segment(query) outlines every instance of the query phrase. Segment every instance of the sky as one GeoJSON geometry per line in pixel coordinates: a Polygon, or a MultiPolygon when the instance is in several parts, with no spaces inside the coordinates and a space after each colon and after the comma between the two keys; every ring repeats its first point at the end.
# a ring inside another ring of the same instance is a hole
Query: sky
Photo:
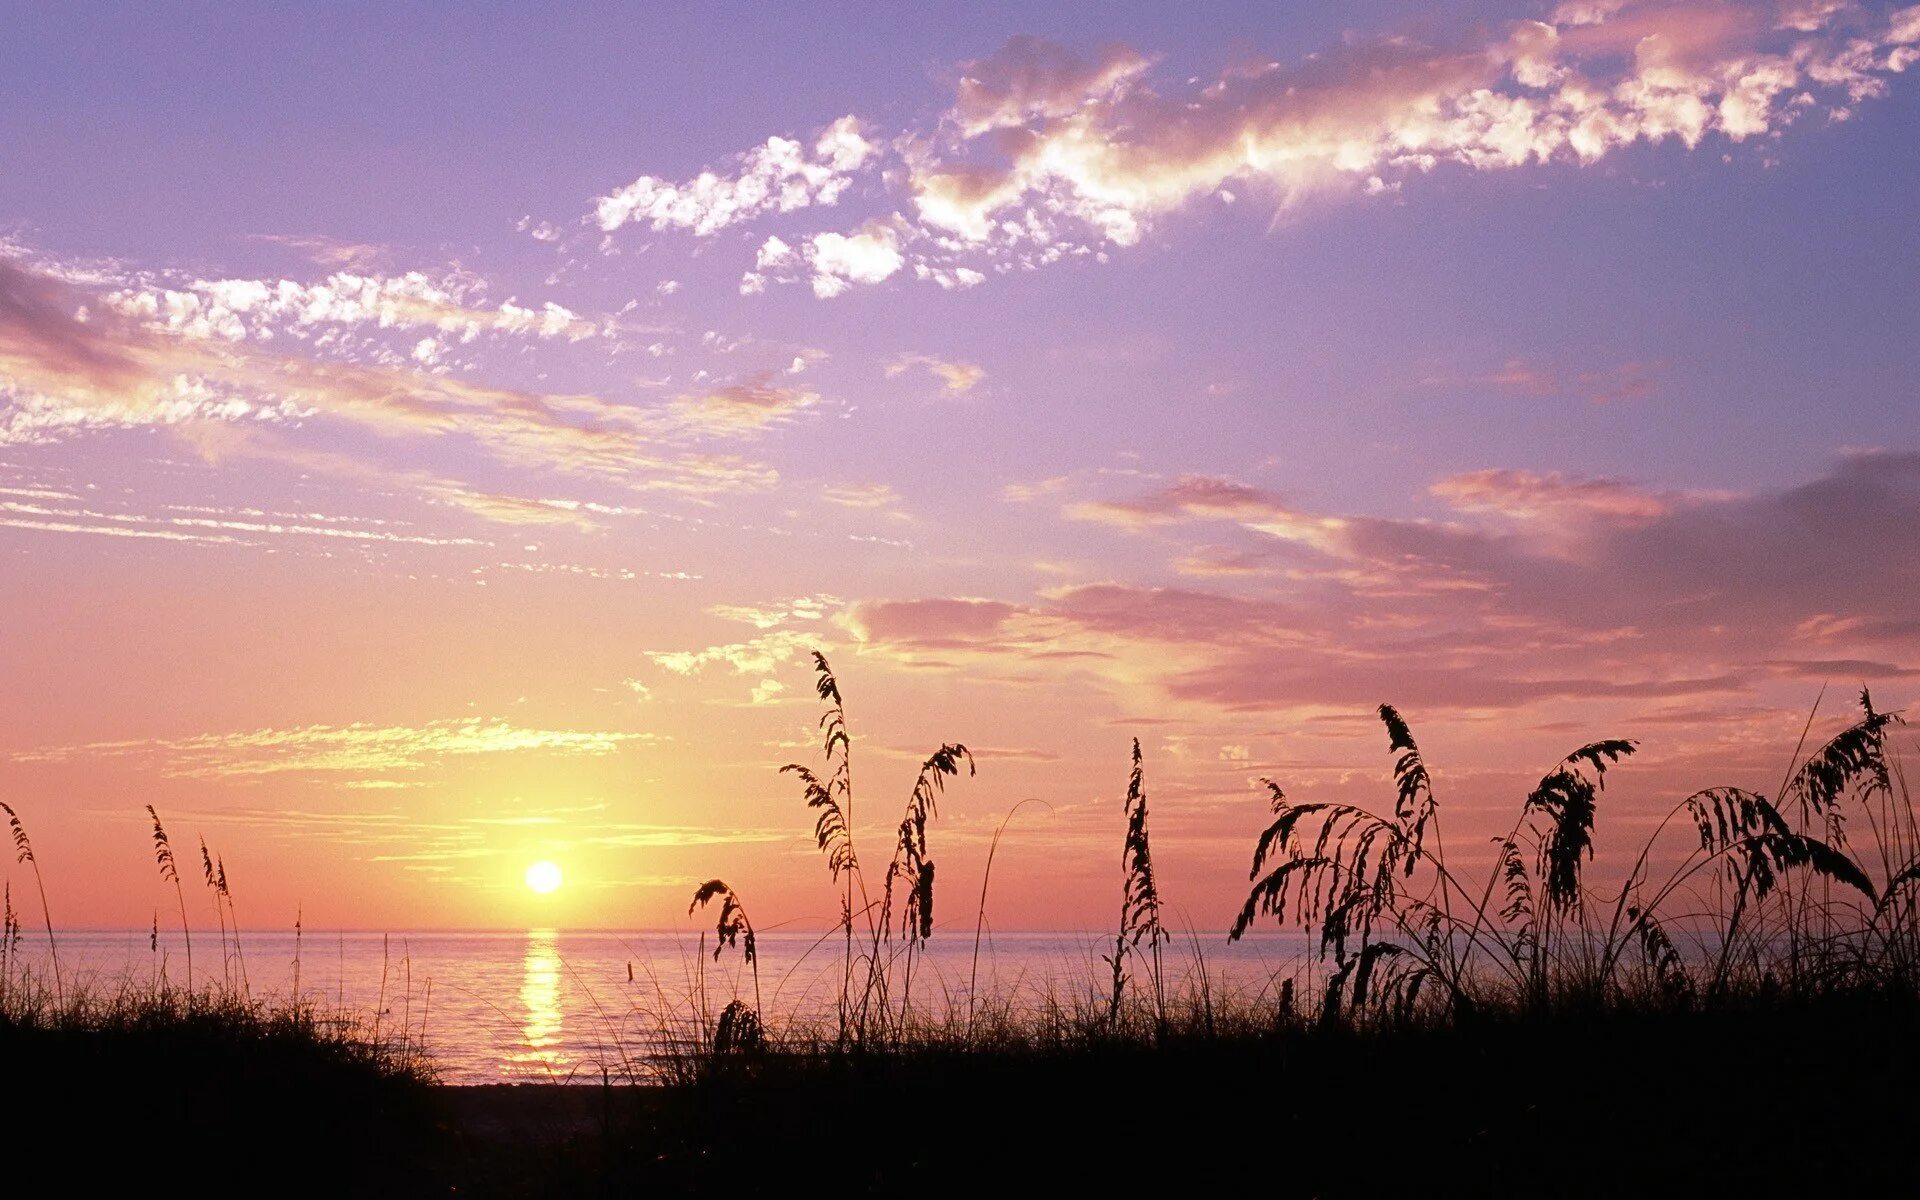
{"type": "Polygon", "coordinates": [[[30,833],[58,924],[142,928],[172,898],[151,861],[149,803],[182,845],[212,847],[252,928],[672,927],[701,879],[725,877],[767,928],[830,925],[837,907],[790,762],[818,763],[812,651],[837,671],[854,739],[856,848],[877,871],[923,758],[947,741],[970,748],[978,773],[951,782],[929,837],[944,889],[938,923],[971,925],[989,845],[1007,817],[986,911],[996,928],[1100,928],[1116,916],[1129,749],[1141,741],[1161,891],[1179,924],[1218,929],[1237,912],[1271,777],[1296,799],[1391,800],[1382,701],[1401,708],[1433,767],[1448,835],[1472,861],[1561,754],[1595,737],[1635,737],[1640,753],[1607,777],[1593,869],[1619,868],[1685,793],[1714,784],[1775,787],[1812,712],[1814,737],[1841,727],[1864,685],[1882,710],[1910,702],[1920,678],[1920,223],[1920,7],[1810,0],[1775,3],[1193,5],[0,5],[0,572],[0,791],[30,833]],[[566,885],[535,896],[521,878],[532,861],[559,863],[566,885]]]}

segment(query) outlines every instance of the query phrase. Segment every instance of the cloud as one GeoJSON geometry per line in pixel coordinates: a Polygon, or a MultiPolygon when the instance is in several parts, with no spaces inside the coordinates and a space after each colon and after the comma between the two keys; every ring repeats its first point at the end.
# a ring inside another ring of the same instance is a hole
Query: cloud
{"type": "Polygon", "coordinates": [[[382,330],[431,329],[458,341],[470,341],[488,333],[577,341],[597,336],[598,326],[550,300],[532,308],[509,301],[485,307],[474,298],[477,283],[456,279],[435,280],[419,270],[392,277],[339,271],[319,283],[239,278],[188,281],[177,287],[146,283],[105,292],[101,302],[126,316],[165,331],[201,338],[269,341],[277,336],[311,340],[327,328],[366,326],[382,330]]]}
{"type": "Polygon", "coordinates": [[[777,136],[738,157],[732,173],[704,172],[679,184],[648,175],[595,201],[595,218],[600,229],[609,234],[630,223],[644,224],[656,231],[677,227],[702,237],[762,214],[835,204],[875,152],[857,119],[849,115],[834,122],[818,135],[810,148],[798,141],[777,136]]]}
{"type": "Polygon", "coordinates": [[[808,236],[796,247],[776,236],[767,237],[756,252],[754,269],[743,274],[738,291],[745,295],[762,293],[770,283],[792,283],[806,278],[816,296],[825,300],[841,295],[857,284],[879,283],[901,271],[908,261],[902,249],[898,217],[870,219],[850,234],[829,231],[808,236]]]}
{"type": "Polygon", "coordinates": [[[916,367],[923,368],[940,381],[949,394],[965,394],[986,378],[986,370],[972,363],[945,360],[932,356],[910,353],[898,356],[885,367],[886,378],[895,378],[916,367]]]}
{"type": "Polygon", "coordinates": [[[439,502],[473,514],[494,523],[512,526],[535,526],[568,525],[584,530],[598,529],[600,524],[593,515],[574,506],[552,500],[470,489],[446,481],[422,482],[421,488],[439,502]]]}
{"type": "Polygon", "coordinates": [[[841,294],[854,284],[880,282],[898,272],[904,264],[894,229],[885,222],[874,220],[853,234],[824,233],[815,235],[807,242],[805,256],[812,273],[812,286],[816,297],[830,298],[841,294]]]}
{"type": "Polygon", "coordinates": [[[160,335],[111,310],[96,311],[72,287],[0,259],[0,445],[46,441],[75,429],[177,424],[197,419],[285,420],[297,416],[300,408],[283,397],[253,398],[210,384],[204,376],[225,365],[214,351],[160,335]]]}
{"type": "MultiPolygon", "coordinates": [[[[887,211],[853,234],[817,233],[797,244],[771,239],[740,283],[743,294],[805,278],[823,299],[903,273],[948,288],[972,287],[993,271],[1034,269],[1138,245],[1161,220],[1204,201],[1259,196],[1283,212],[1311,200],[1396,195],[1429,173],[1591,164],[1634,144],[1752,144],[1810,115],[1843,120],[1917,60],[1914,7],[1880,15],[1848,4],[1772,5],[1650,0],[1564,7],[1546,20],[1509,20],[1444,43],[1398,34],[1354,36],[1313,54],[1239,61],[1213,73],[1172,82],[1155,79],[1152,54],[1115,44],[1088,55],[1031,36],[1014,37],[994,54],[959,64],[951,103],[936,123],[904,131],[882,149],[856,128],[833,150],[777,138],[741,159],[738,172],[675,185],[647,177],[597,203],[603,229],[638,220],[705,234],[749,218],[838,200],[849,173],[886,158],[887,211]]],[[[1518,363],[1508,385],[1574,391],[1600,402],[1644,396],[1653,386],[1644,366],[1545,381],[1518,363]]]]}
{"type": "Polygon", "coordinates": [[[283,539],[336,539],[393,545],[428,546],[481,546],[489,544],[478,539],[405,533],[390,529],[321,523],[327,519],[314,514],[268,518],[243,512],[212,515],[146,514],[102,510],[90,507],[0,500],[0,525],[22,529],[259,547],[283,539]]]}
{"type": "Polygon", "coordinates": [[[1548,651],[1566,653],[1579,639],[1535,628],[1473,630],[1470,620],[1443,637],[1426,621],[1396,630],[1383,612],[1337,615],[1294,597],[1252,597],[1214,591],[1110,583],[1058,588],[1029,606],[927,599],[856,605],[847,622],[871,651],[925,667],[1012,660],[1025,672],[1089,674],[1111,688],[1130,690],[1149,680],[1164,697],[1230,711],[1371,705],[1390,692],[1396,700],[1438,708],[1510,707],[1545,699],[1677,696],[1742,690],[1746,680],[1734,671],[1611,677],[1566,674],[1548,651]]]}
{"type": "MultiPolygon", "coordinates": [[[[694,677],[712,668],[725,668],[733,676],[756,677],[747,694],[746,704],[756,706],[776,702],[788,688],[776,675],[784,669],[797,669],[815,649],[830,648],[830,642],[816,626],[820,609],[798,609],[785,613],[770,612],[765,614],[744,606],[722,606],[718,615],[747,620],[770,631],[745,641],[712,645],[697,650],[644,652],[652,664],[673,676],[694,677]],[[791,620],[805,621],[812,627],[801,629],[769,627],[791,620]]],[[[817,602],[796,602],[797,606],[817,602]]]]}
{"type": "Polygon", "coordinates": [[[1809,15],[1795,28],[1774,28],[1757,9],[1715,4],[1621,5],[1596,22],[1514,22],[1478,41],[1438,47],[1398,36],[1352,41],[1293,66],[1276,61],[1227,70],[1194,91],[1163,95],[1146,82],[1144,57],[1111,50],[1087,64],[1058,47],[1018,38],[992,58],[969,65],[950,114],[963,143],[992,142],[987,163],[930,155],[914,171],[915,201],[923,221],[967,242],[994,241],[1006,216],[1031,207],[1052,225],[1075,224],[1100,241],[1131,246],[1151,220],[1229,185],[1266,186],[1283,205],[1332,189],[1381,191],[1442,165],[1492,171],[1560,160],[1587,164],[1633,142],[1676,140],[1692,149],[1712,134],[1736,143],[1774,131],[1810,104],[1846,105],[1882,93],[1885,74],[1902,69],[1906,14],[1855,31],[1843,11],[1809,15]]]}
{"type": "Polygon", "coordinates": [[[282,350],[272,339],[232,338],[196,319],[179,326],[147,322],[41,273],[0,261],[0,445],[51,442],[91,430],[170,428],[208,454],[246,454],[263,444],[257,438],[216,433],[215,426],[286,427],[321,420],[345,423],[384,437],[429,436],[464,441],[509,465],[606,476],[640,488],[698,493],[764,489],[778,479],[770,468],[729,455],[694,450],[689,442],[728,433],[750,433],[817,398],[811,393],[734,384],[665,408],[618,404],[590,395],[544,394],[494,387],[418,368],[323,360],[282,350]]]}
{"type": "Polygon", "coordinates": [[[384,247],[362,243],[355,243],[319,235],[255,234],[248,237],[251,241],[279,245],[298,252],[315,264],[332,269],[360,271],[372,270],[388,256],[384,247]]]}
{"type": "MultiPolygon", "coordinates": [[[[531,807],[517,798],[511,813],[415,817],[405,812],[356,809],[328,811],[238,806],[167,810],[168,820],[204,823],[219,829],[254,829],[305,844],[326,842],[347,848],[370,862],[408,864],[407,869],[438,872],[453,869],[444,865],[522,853],[518,838],[535,833],[550,853],[587,847],[666,848],[784,842],[792,837],[785,827],[701,826],[610,820],[604,803],[531,807]]],[[[418,788],[423,781],[374,778],[341,782],[340,787],[360,791],[418,788]]]]}
{"type": "Polygon", "coordinates": [[[711,614],[726,619],[746,622],[760,629],[772,629],[788,623],[822,621],[831,612],[841,607],[841,601],[829,595],[816,595],[794,599],[769,605],[741,605],[725,604],[712,606],[707,610],[711,614]]]}
{"type": "Polygon", "coordinates": [[[775,385],[765,376],[681,397],[674,408],[688,427],[702,432],[729,435],[756,432],[790,421],[797,414],[819,404],[820,394],[809,390],[775,385]]]}
{"type": "Polygon", "coordinates": [[[1073,483],[1073,477],[1069,475],[1061,475],[1030,482],[1015,482],[1002,485],[1001,498],[1010,503],[1029,503],[1036,500],[1061,494],[1073,483]]]}
{"type": "Polygon", "coordinates": [[[715,645],[692,651],[646,651],[646,657],[662,669],[677,675],[692,675],[710,666],[724,665],[737,675],[771,675],[780,664],[803,659],[813,649],[814,641],[806,634],[783,630],[742,642],[715,645]]]}
{"type": "Polygon", "coordinates": [[[1633,361],[1608,368],[1570,371],[1529,359],[1516,357],[1509,360],[1495,371],[1453,379],[1438,377],[1425,380],[1428,384],[1493,386],[1532,396],[1571,396],[1596,404],[1608,404],[1642,399],[1655,393],[1655,377],[1662,364],[1633,361]]]}
{"type": "Polygon", "coordinates": [[[890,485],[882,483],[847,483],[843,484],[828,484],[823,487],[822,497],[829,502],[843,507],[859,509],[877,509],[892,508],[900,502],[901,498],[897,491],[890,485]]]}
{"type": "Polygon", "coordinates": [[[942,598],[865,603],[851,613],[848,624],[855,637],[863,641],[903,644],[923,648],[978,642],[998,635],[1022,609],[1006,602],[973,598],[942,598]]]}
{"type": "Polygon", "coordinates": [[[6,756],[15,763],[62,763],[98,759],[130,759],[154,763],[165,776],[202,779],[225,779],[312,772],[419,771],[449,758],[502,754],[578,755],[602,756],[650,735],[628,733],[530,729],[497,719],[468,718],[433,722],[421,726],[325,725],[196,735],[182,738],[100,742],[17,751],[6,756]]]}
{"type": "Polygon", "coordinates": [[[70,290],[60,282],[0,259],[0,365],[6,386],[15,390],[55,375],[69,377],[81,385],[104,389],[130,386],[141,380],[143,369],[128,348],[118,346],[74,314],[70,290]]]}
{"type": "Polygon", "coordinates": [[[22,512],[17,505],[0,506],[0,526],[40,532],[155,540],[182,543],[237,546],[254,544],[235,536],[110,524],[96,524],[22,512]]]}
{"type": "Polygon", "coordinates": [[[1201,476],[1184,476],[1170,486],[1142,496],[1121,500],[1088,501],[1071,506],[1067,514],[1074,519],[1095,521],[1127,527],[1139,527],[1197,518],[1215,518],[1253,521],[1291,516],[1291,509],[1275,494],[1227,480],[1201,476]]]}
{"type": "Polygon", "coordinates": [[[1654,493],[1620,480],[1506,469],[1488,469],[1449,476],[1432,484],[1429,492],[1461,511],[1497,513],[1526,520],[1556,517],[1594,518],[1648,523],[1669,513],[1675,502],[1673,498],[1654,493]]]}
{"type": "Polygon", "coordinates": [[[1092,62],[1083,62],[1069,50],[1035,37],[1022,35],[1010,39],[998,54],[961,65],[952,116],[963,136],[972,137],[997,129],[1021,126],[1034,119],[1068,116],[1091,101],[1111,98],[1149,69],[1151,60],[1130,47],[1115,44],[1101,50],[1092,62]]]}
{"type": "Polygon", "coordinates": [[[1274,493],[1216,477],[1185,475],[1169,486],[1144,495],[1124,499],[1083,501],[1069,505],[1064,512],[1069,519],[1102,523],[1136,531],[1155,526],[1195,520],[1224,520],[1239,523],[1250,529],[1313,545],[1323,545],[1340,534],[1342,518],[1311,514],[1295,509],[1274,493]]]}
{"type": "Polygon", "coordinates": [[[1820,660],[1764,660],[1760,666],[1793,678],[1814,678],[1826,680],[1893,679],[1907,679],[1920,677],[1920,668],[1899,666],[1889,663],[1860,659],[1824,659],[1820,660]]]}
{"type": "Polygon", "coordinates": [[[1622,481],[1513,470],[1484,471],[1444,478],[1433,487],[1459,514],[1446,521],[1295,510],[1271,493],[1220,480],[1189,478],[1140,496],[1072,512],[1129,528],[1157,526],[1170,538],[1182,522],[1228,524],[1244,532],[1242,545],[1200,547],[1180,559],[1227,566],[1203,571],[1215,588],[1096,583],[1048,590],[1031,600],[928,597],[858,602],[843,619],[867,652],[923,666],[1000,665],[1026,678],[1039,671],[1078,673],[1120,690],[1149,681],[1167,698],[1237,711],[1373,703],[1389,698],[1440,708],[1509,707],[1554,699],[1630,700],[1751,691],[1769,677],[1836,673],[1883,680],[1912,678],[1920,658],[1920,453],[1857,452],[1805,485],[1744,495],[1656,493],[1622,481]]]}

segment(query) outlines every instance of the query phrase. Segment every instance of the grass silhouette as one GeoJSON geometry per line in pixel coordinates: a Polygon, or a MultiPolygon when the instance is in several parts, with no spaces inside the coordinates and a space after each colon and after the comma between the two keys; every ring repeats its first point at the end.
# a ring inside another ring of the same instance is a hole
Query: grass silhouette
{"type": "Polygon", "coordinates": [[[70,982],[61,993],[16,978],[0,1001],[0,1063],[8,1099],[7,1138],[21,1153],[32,1152],[89,1194],[135,1194],[159,1189],[174,1166],[199,1164],[244,1194],[266,1191],[299,1196],[414,1195],[431,1186],[427,1156],[434,1144],[430,1065],[415,1046],[377,1039],[361,1024],[303,1003],[259,1001],[212,987],[196,991],[156,984],[95,990],[70,982]],[[138,1137],[146,1152],[122,1150],[123,1141],[138,1137]]]}
{"type": "MultiPolygon", "coordinates": [[[[411,957],[402,956],[399,1034],[386,1018],[387,967],[370,1021],[301,996],[255,1000],[248,986],[224,863],[203,848],[203,868],[222,928],[223,970],[199,988],[173,986],[159,962],[149,982],[103,991],[61,977],[44,884],[19,814],[7,808],[18,864],[33,868],[48,937],[47,977],[24,958],[10,882],[0,936],[0,1055],[9,1091],[37,1102],[9,1131],[31,1140],[94,1127],[268,1171],[286,1194],[700,1194],[786,1186],[815,1163],[845,1192],[1212,1187],[1249,1170],[1280,1195],[1369,1195],[1429,1190],[1594,1195],[1736,1186],[1758,1195],[1903,1183],[1920,1058],[1920,816],[1888,738],[1901,722],[1861,693],[1857,720],[1808,754],[1800,746],[1772,796],[1722,785],[1686,796],[1650,832],[1623,880],[1588,879],[1609,771],[1637,751],[1628,739],[1590,741],[1552,763],[1520,802],[1483,875],[1448,859],[1442,792],[1406,718],[1381,706],[1392,785],[1380,804],[1296,802],[1269,780],[1270,820],[1254,837],[1247,895],[1229,937],[1271,925],[1308,933],[1318,961],[1257,994],[1215,992],[1198,939],[1188,984],[1170,988],[1139,741],[1117,806],[1122,910],[1102,972],[1024,1003],[974,990],[988,891],[980,887],[974,967],[963,1002],[913,1004],[915,964],[933,933],[934,865],[927,837],[946,784],[975,768],[965,745],[943,742],[919,767],[880,887],[870,890],[857,850],[850,733],[840,681],[816,654],[823,766],[793,765],[840,908],[838,980],[830,1015],[816,1019],[763,1008],[757,936],[740,893],[718,878],[694,891],[688,913],[713,905],[713,958],[736,949],[753,985],[712,1012],[703,931],[683,1006],[661,997],[644,1046],[621,1047],[621,1080],[659,1086],[582,1088],[433,1088],[432,1065],[412,1024],[411,957]]],[[[155,863],[189,924],[171,841],[150,807],[155,863]]]]}

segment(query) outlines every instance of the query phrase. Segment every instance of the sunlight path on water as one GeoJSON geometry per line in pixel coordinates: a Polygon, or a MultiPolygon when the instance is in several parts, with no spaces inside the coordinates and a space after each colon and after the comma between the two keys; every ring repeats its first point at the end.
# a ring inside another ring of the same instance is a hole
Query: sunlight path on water
{"type": "Polygon", "coordinates": [[[502,1075],[546,1080],[565,1073],[566,1065],[561,1049],[564,1021],[561,999],[561,969],[556,932],[552,930],[533,930],[528,932],[522,967],[523,978],[519,993],[522,1009],[521,1031],[524,1045],[508,1053],[501,1067],[502,1075]]]}

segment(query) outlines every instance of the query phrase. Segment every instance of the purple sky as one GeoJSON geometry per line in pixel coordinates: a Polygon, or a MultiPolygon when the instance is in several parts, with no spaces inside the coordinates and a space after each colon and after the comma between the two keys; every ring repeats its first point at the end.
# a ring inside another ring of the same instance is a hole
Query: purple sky
{"type": "Polygon", "coordinates": [[[1602,734],[1643,739],[1615,799],[1627,827],[1695,786],[1774,780],[1817,693],[1832,723],[1860,684],[1897,706],[1920,670],[1920,443],[1911,347],[1919,342],[1920,9],[1871,4],[1622,4],[1543,7],[1093,5],[572,7],[559,15],[506,5],[7,6],[0,69],[0,781],[68,870],[72,920],[145,924],[144,802],[223,843],[269,924],[298,904],[345,924],[666,924],[716,871],[798,920],[831,917],[799,799],[771,767],[809,752],[811,647],[831,653],[846,685],[881,838],[924,753],[945,739],[976,747],[982,774],[954,792],[938,832],[961,879],[1010,805],[1041,796],[1000,923],[1073,926],[1105,920],[1128,738],[1143,738],[1169,885],[1201,926],[1226,919],[1269,774],[1299,792],[1368,794],[1388,766],[1371,706],[1399,702],[1476,833],[1569,745],[1602,734]],[[533,914],[517,880],[532,857],[562,860],[573,883],[533,914]]]}

